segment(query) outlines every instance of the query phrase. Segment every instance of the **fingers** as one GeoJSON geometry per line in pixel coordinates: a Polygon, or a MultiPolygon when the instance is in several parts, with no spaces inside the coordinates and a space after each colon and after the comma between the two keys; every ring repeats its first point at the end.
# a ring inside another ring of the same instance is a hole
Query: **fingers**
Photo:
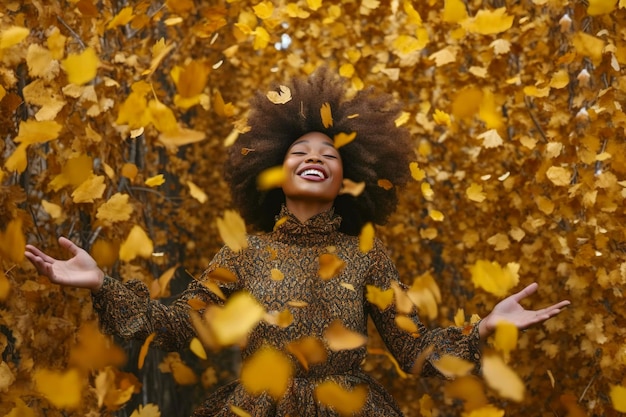
{"type": "Polygon", "coordinates": [[[517,302],[533,294],[537,290],[538,286],[539,285],[535,282],[527,286],[523,289],[517,293],[514,294],[510,297],[512,298],[517,302]]]}
{"type": "Polygon", "coordinates": [[[31,245],[26,245],[26,249],[25,254],[26,255],[28,259],[32,261],[31,256],[38,257],[42,259],[44,261],[50,263],[54,263],[55,259],[49,256],[36,247],[31,245]]]}
{"type": "Polygon", "coordinates": [[[66,249],[69,250],[72,255],[77,255],[81,250],[81,248],[75,244],[70,240],[62,236],[58,239],[60,245],[66,249]]]}

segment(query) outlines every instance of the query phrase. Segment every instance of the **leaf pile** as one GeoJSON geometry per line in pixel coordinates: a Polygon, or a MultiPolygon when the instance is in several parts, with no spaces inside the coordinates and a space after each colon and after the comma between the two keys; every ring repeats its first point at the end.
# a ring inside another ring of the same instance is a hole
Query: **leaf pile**
{"type": "MultiPolygon", "coordinates": [[[[0,414],[9,415],[99,415],[119,408],[144,387],[136,376],[118,369],[128,359],[92,327],[94,319],[86,291],[60,288],[37,276],[22,255],[28,241],[63,259],[55,238],[64,234],[89,251],[108,274],[145,281],[155,299],[169,296],[183,269],[197,276],[223,242],[217,229],[232,226],[227,244],[241,248],[241,223],[232,215],[221,169],[225,148],[243,129],[248,100],[255,91],[326,64],[336,68],[355,91],[370,86],[393,93],[405,106],[400,122],[413,132],[416,157],[410,167],[414,181],[400,194],[400,207],[386,228],[375,231],[385,241],[427,325],[469,325],[464,313],[485,315],[500,298],[535,280],[541,288],[529,302],[536,308],[569,298],[573,307],[544,326],[518,335],[499,329],[483,361],[484,382],[464,374],[464,364],[442,359],[437,366],[455,380],[445,381],[403,378],[372,333],[367,369],[385,383],[408,415],[444,415],[458,405],[463,416],[537,415],[613,415],[625,411],[626,263],[626,114],[626,0],[424,1],[236,1],[63,0],[55,2],[6,0],[0,16],[0,414]]],[[[217,379],[214,369],[194,370],[179,356],[167,355],[158,367],[181,385],[210,387],[217,379]]],[[[339,394],[327,385],[316,394],[331,404],[362,396],[360,391],[339,394]]],[[[133,417],[172,415],[150,403],[129,411],[133,417]]],[[[330,254],[320,265],[320,275],[331,277],[343,268],[330,254]]],[[[266,386],[254,376],[264,363],[251,364],[245,369],[255,390],[266,386]]],[[[372,287],[366,297],[382,305],[392,296],[372,287]]],[[[305,344],[292,347],[306,363],[315,359],[305,344]]],[[[370,249],[374,230],[368,227],[361,236],[362,251],[370,249]]],[[[271,99],[278,103],[292,98],[283,87],[271,99]]],[[[332,124],[332,109],[320,109],[325,123],[332,124]]],[[[280,172],[267,177],[268,184],[280,183],[280,172]]],[[[196,340],[193,351],[204,353],[196,340]]]]}

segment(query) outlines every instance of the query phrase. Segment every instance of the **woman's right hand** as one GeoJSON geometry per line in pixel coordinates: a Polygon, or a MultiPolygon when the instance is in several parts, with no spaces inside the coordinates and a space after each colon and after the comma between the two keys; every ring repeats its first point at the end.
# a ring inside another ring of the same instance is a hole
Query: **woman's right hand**
{"type": "Polygon", "coordinates": [[[47,276],[50,281],[56,284],[81,288],[86,288],[96,292],[102,287],[104,279],[104,273],[97,265],[96,261],[84,250],[65,237],[59,237],[59,244],[68,250],[73,256],[68,260],[58,260],[51,257],[36,247],[31,245],[26,245],[25,256],[35,267],[40,274],[47,276]]]}

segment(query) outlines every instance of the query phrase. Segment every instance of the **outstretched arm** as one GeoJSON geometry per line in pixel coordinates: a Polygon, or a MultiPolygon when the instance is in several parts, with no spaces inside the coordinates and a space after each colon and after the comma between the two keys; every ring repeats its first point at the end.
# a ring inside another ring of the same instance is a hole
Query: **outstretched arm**
{"type": "Polygon", "coordinates": [[[90,289],[95,292],[99,290],[103,285],[104,275],[103,271],[98,267],[95,260],[84,250],[65,237],[59,237],[59,244],[66,249],[73,255],[69,260],[60,260],[53,258],[34,246],[30,245],[26,246],[25,256],[35,267],[40,274],[47,276],[50,281],[59,285],[90,289]]]}
{"type": "Polygon", "coordinates": [[[481,339],[485,339],[494,332],[497,324],[501,321],[506,321],[515,325],[522,330],[545,321],[555,316],[561,312],[563,308],[569,305],[570,301],[564,300],[542,309],[536,310],[525,309],[520,303],[520,301],[536,292],[538,285],[537,283],[532,283],[520,291],[506,298],[497,304],[494,308],[479,324],[479,332],[481,339]]]}

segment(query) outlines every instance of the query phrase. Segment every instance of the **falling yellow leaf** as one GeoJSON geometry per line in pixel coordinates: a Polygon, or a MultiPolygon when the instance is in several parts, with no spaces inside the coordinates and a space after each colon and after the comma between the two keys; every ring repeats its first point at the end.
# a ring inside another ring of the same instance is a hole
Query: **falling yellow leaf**
{"type": "Polygon", "coordinates": [[[605,45],[605,41],[598,37],[579,31],[572,38],[571,43],[575,48],[579,55],[585,56],[591,58],[592,62],[599,64],[602,58],[603,52],[605,45]]]}
{"type": "Polygon", "coordinates": [[[483,191],[483,189],[482,185],[472,182],[470,186],[466,189],[466,194],[469,200],[480,203],[484,201],[486,199],[486,195],[483,191]]]}
{"type": "MultiPolygon", "coordinates": [[[[444,389],[445,398],[451,398],[458,399],[463,401],[465,410],[473,410],[484,406],[488,404],[488,400],[484,388],[482,381],[473,375],[456,377],[455,379],[447,383],[444,389]]],[[[476,417],[482,417],[481,415],[476,417]]]]}
{"type": "Polygon", "coordinates": [[[442,20],[449,23],[458,23],[463,21],[467,19],[468,17],[466,5],[462,0],[445,0],[443,13],[442,20]]]}
{"type": "Polygon", "coordinates": [[[33,374],[33,379],[35,383],[37,391],[41,394],[56,407],[60,409],[70,410],[77,408],[80,404],[82,397],[82,390],[84,382],[77,369],[70,369],[66,371],[59,371],[44,369],[38,369],[33,374]]]}
{"type": "Polygon", "coordinates": [[[612,385],[611,383],[610,389],[610,393],[609,393],[611,400],[612,405],[615,410],[622,413],[626,413],[626,387],[619,385],[612,385]]]}
{"type": "Polygon", "coordinates": [[[119,257],[121,261],[129,262],[139,256],[144,258],[148,258],[152,255],[154,248],[153,242],[142,228],[138,225],[134,225],[128,235],[125,241],[121,245],[119,251],[119,257]]]}
{"type": "Polygon", "coordinates": [[[130,417],[162,417],[158,406],[157,405],[149,403],[145,405],[139,405],[137,409],[133,411],[130,417]]]}
{"type": "Polygon", "coordinates": [[[96,215],[96,219],[112,223],[129,220],[131,215],[133,212],[133,206],[129,202],[129,194],[116,193],[110,197],[108,201],[102,204],[98,209],[96,215]]]}
{"type": "Polygon", "coordinates": [[[92,47],[87,47],[84,51],[78,54],[69,54],[67,58],[62,61],[62,66],[67,74],[69,83],[79,85],[83,85],[93,80],[97,74],[97,70],[100,64],[99,60],[95,51],[92,47]]]}
{"type": "Polygon", "coordinates": [[[394,121],[395,126],[398,127],[405,125],[409,120],[410,117],[410,113],[408,112],[403,111],[394,121]]]}
{"type": "Polygon", "coordinates": [[[324,338],[331,350],[336,351],[356,349],[367,344],[367,336],[355,331],[349,329],[344,326],[340,319],[336,319],[330,324],[324,332],[324,338]]]}
{"type": "Polygon", "coordinates": [[[363,192],[365,188],[365,182],[361,182],[357,183],[349,179],[345,178],[344,177],[340,194],[349,194],[355,197],[359,196],[363,192]]]}
{"type": "Polygon", "coordinates": [[[50,202],[46,200],[41,201],[43,209],[49,214],[51,218],[56,219],[60,219],[63,213],[61,206],[58,205],[50,202]]]}
{"type": "Polygon", "coordinates": [[[199,131],[182,127],[178,127],[176,130],[170,131],[165,131],[161,133],[158,137],[159,142],[166,146],[175,148],[181,146],[193,143],[201,142],[207,138],[206,133],[199,131]]]}
{"type": "Polygon", "coordinates": [[[433,209],[430,209],[429,212],[429,217],[433,220],[439,222],[443,221],[445,218],[444,214],[441,211],[433,209]]]}
{"type": "Polygon", "coordinates": [[[609,14],[615,10],[616,0],[588,0],[587,14],[591,16],[596,16],[605,14],[609,14]]]}
{"type": "Polygon", "coordinates": [[[457,49],[449,46],[435,52],[428,56],[428,59],[435,61],[435,66],[440,67],[445,65],[456,61],[457,49]]]}
{"type": "Polygon", "coordinates": [[[89,321],[82,324],[77,333],[77,340],[71,347],[69,357],[69,364],[82,370],[89,371],[99,369],[108,366],[120,366],[125,364],[127,359],[125,352],[118,346],[113,341],[111,337],[103,334],[100,330],[97,323],[93,321],[89,321]]]}
{"type": "Polygon", "coordinates": [[[564,167],[551,166],[546,172],[546,176],[554,185],[559,186],[566,186],[570,185],[572,177],[571,169],[564,167]]]}
{"type": "Polygon", "coordinates": [[[509,322],[505,321],[501,321],[496,324],[496,329],[494,337],[494,347],[503,353],[505,360],[509,361],[508,360],[511,351],[515,349],[517,345],[518,335],[518,330],[517,326],[509,322]]]}
{"type": "Polygon", "coordinates": [[[254,395],[259,395],[266,393],[273,398],[277,400],[283,396],[289,386],[293,373],[293,367],[290,359],[282,352],[270,346],[266,346],[261,348],[246,359],[242,366],[240,379],[242,384],[247,391],[254,395]]]}
{"type": "Polygon", "coordinates": [[[319,260],[319,266],[318,273],[321,278],[326,281],[331,279],[341,273],[345,266],[345,262],[339,258],[335,255],[330,253],[325,253],[320,255],[319,260]]]}
{"type": "Polygon", "coordinates": [[[283,311],[279,312],[269,312],[265,315],[264,320],[268,323],[282,328],[286,328],[292,324],[294,319],[293,315],[287,307],[283,311]]]}
{"type": "Polygon", "coordinates": [[[405,315],[399,315],[395,316],[394,321],[397,327],[405,331],[410,334],[415,335],[419,335],[419,330],[417,324],[413,320],[413,319],[405,315]]]}
{"type": "Polygon", "coordinates": [[[417,162],[410,162],[409,166],[412,178],[417,181],[422,181],[425,177],[425,172],[423,169],[419,168],[419,166],[417,162]]]}
{"type": "Polygon", "coordinates": [[[506,365],[500,356],[493,354],[485,354],[482,359],[482,370],[483,376],[488,386],[497,392],[501,397],[518,402],[523,400],[525,392],[525,388],[523,382],[517,374],[510,368],[506,365]]]}
{"type": "Polygon", "coordinates": [[[237,282],[237,277],[234,273],[227,269],[221,267],[217,267],[211,271],[208,275],[209,278],[222,282],[228,283],[229,282],[237,282]]]}
{"type": "Polygon", "coordinates": [[[101,238],[95,241],[90,250],[90,254],[101,268],[113,266],[119,257],[119,253],[120,245],[116,242],[110,242],[101,238]]]}
{"type": "Polygon", "coordinates": [[[429,182],[422,182],[420,186],[420,189],[424,198],[428,201],[432,201],[434,196],[434,192],[429,182]]]}
{"type": "Polygon", "coordinates": [[[431,320],[436,318],[438,314],[438,305],[441,301],[441,293],[439,287],[430,273],[427,272],[414,279],[413,283],[407,292],[407,295],[416,306],[420,312],[431,320]]]}
{"type": "Polygon", "coordinates": [[[5,162],[5,168],[10,172],[15,172],[20,173],[24,172],[27,166],[27,145],[23,144],[20,144],[9,157],[5,162]]]}
{"type": "Polygon", "coordinates": [[[63,126],[55,121],[45,121],[27,120],[20,123],[18,135],[14,140],[17,143],[28,145],[39,143],[44,143],[54,139],[58,138],[63,126]]]}
{"type": "Polygon", "coordinates": [[[291,342],[287,346],[287,351],[296,357],[296,358],[305,369],[308,370],[310,365],[324,363],[327,358],[327,351],[322,341],[312,336],[307,336],[291,342]]]}
{"type": "Polygon", "coordinates": [[[133,11],[132,7],[123,7],[119,12],[107,25],[107,29],[111,29],[115,28],[119,26],[123,26],[127,24],[132,21],[135,16],[133,15],[133,11]]]}
{"type": "Polygon", "coordinates": [[[434,120],[436,124],[449,127],[451,124],[451,119],[449,114],[437,109],[434,112],[433,116],[433,120],[434,120]]]}
{"type": "Polygon", "coordinates": [[[216,221],[219,234],[226,245],[233,251],[237,252],[248,247],[246,226],[242,217],[235,210],[226,210],[222,218],[218,217],[216,221]]]}
{"type": "Polygon", "coordinates": [[[333,125],[333,121],[330,104],[328,102],[324,103],[323,103],[320,109],[320,113],[322,121],[323,124],[325,128],[332,127],[333,125]]]}
{"type": "Polygon", "coordinates": [[[24,253],[26,244],[26,240],[22,228],[22,219],[18,217],[10,221],[9,222],[4,231],[0,230],[0,258],[4,258],[12,262],[21,263],[24,259],[24,253]]]}
{"type": "MultiPolygon", "coordinates": [[[[2,270],[0,270],[0,301],[5,301],[10,293],[11,288],[11,284],[6,276],[2,270]]],[[[0,384],[0,389],[2,385],[3,384],[0,384]]],[[[0,380],[2,379],[1,377],[0,380]]]]}
{"type": "Polygon", "coordinates": [[[341,417],[358,414],[365,404],[369,390],[365,384],[355,386],[352,390],[348,390],[338,383],[332,380],[328,380],[319,384],[315,387],[314,394],[317,401],[335,410],[341,417]]]}
{"type": "Polygon", "coordinates": [[[389,190],[393,188],[393,185],[389,180],[385,179],[380,179],[377,181],[377,185],[386,190],[389,190]]]}
{"type": "Polygon", "coordinates": [[[19,397],[12,400],[15,405],[8,414],[3,417],[36,417],[35,411],[27,406],[19,397]]]}
{"type": "Polygon", "coordinates": [[[174,49],[175,44],[166,44],[164,38],[160,38],[152,47],[152,58],[151,63],[149,69],[145,70],[141,75],[149,75],[153,73],[157,69],[159,65],[165,57],[170,51],[174,49]]]}
{"type": "Polygon", "coordinates": [[[490,293],[500,297],[506,296],[513,287],[518,284],[519,280],[518,270],[520,265],[516,263],[508,263],[505,267],[501,267],[497,262],[491,262],[484,260],[477,260],[473,265],[469,267],[472,277],[472,281],[476,287],[481,288],[490,293]]]}
{"type": "Polygon", "coordinates": [[[147,355],[149,348],[149,346],[155,337],[157,333],[151,333],[151,334],[147,336],[142,345],[138,356],[138,369],[140,370],[142,369],[144,364],[145,358],[147,355]]]}
{"type": "Polygon", "coordinates": [[[163,174],[158,174],[156,175],[151,177],[145,180],[145,184],[149,187],[156,187],[161,185],[166,182],[165,181],[164,176],[163,174]]]}
{"type": "Polygon", "coordinates": [[[198,378],[193,369],[181,361],[177,361],[170,364],[171,373],[175,381],[178,385],[192,385],[198,383],[198,378]]]}
{"type": "Polygon", "coordinates": [[[167,134],[175,134],[178,132],[179,128],[176,118],[172,110],[168,106],[157,100],[149,100],[147,109],[150,116],[150,121],[158,131],[167,134]]]}
{"type": "Polygon", "coordinates": [[[363,226],[359,235],[359,248],[362,253],[366,253],[370,251],[374,247],[375,235],[375,231],[372,223],[368,222],[363,226]]]}
{"type": "Polygon", "coordinates": [[[208,199],[208,198],[207,194],[194,183],[191,181],[187,181],[186,183],[189,188],[190,192],[190,195],[202,204],[204,204],[208,199]]]}
{"type": "Polygon", "coordinates": [[[101,198],[105,190],[106,190],[105,177],[101,176],[92,175],[88,178],[75,189],[72,194],[73,201],[76,203],[90,203],[97,199],[101,198]]]}
{"type": "Polygon", "coordinates": [[[455,356],[447,354],[443,354],[439,359],[432,362],[433,366],[441,373],[448,378],[454,378],[467,375],[474,369],[475,365],[471,362],[455,356]]]}
{"type": "Polygon", "coordinates": [[[140,392],[136,389],[141,385],[134,375],[120,372],[111,367],[107,367],[97,373],[95,380],[95,390],[98,401],[98,407],[104,406],[111,410],[117,409],[121,405],[127,402],[135,392],[140,392]]]}
{"type": "Polygon", "coordinates": [[[485,35],[495,34],[503,32],[509,29],[513,25],[514,16],[507,15],[505,6],[494,10],[480,9],[474,17],[466,20],[461,24],[470,32],[485,35]]]}
{"type": "Polygon", "coordinates": [[[28,28],[17,26],[10,26],[0,32],[0,50],[6,49],[18,44],[28,36],[30,32],[28,28]]]}
{"type": "Polygon", "coordinates": [[[280,85],[278,91],[271,91],[267,93],[267,97],[272,103],[277,104],[284,104],[288,102],[292,99],[291,90],[288,86],[280,85]]]}
{"type": "Polygon", "coordinates": [[[366,297],[369,302],[375,305],[382,311],[386,309],[390,306],[393,301],[394,295],[394,289],[390,288],[384,291],[377,287],[372,285],[366,285],[366,297]]]}
{"type": "Polygon", "coordinates": [[[346,145],[353,141],[356,137],[357,135],[356,131],[349,134],[342,132],[335,134],[333,139],[334,147],[338,149],[341,147],[346,145]]]}
{"type": "Polygon", "coordinates": [[[282,166],[277,166],[267,169],[260,173],[257,179],[257,187],[261,190],[269,190],[275,188],[280,188],[283,183],[285,178],[285,174],[284,170],[282,166]]]}
{"type": "Polygon", "coordinates": [[[199,339],[195,337],[191,340],[190,345],[190,350],[198,357],[205,360],[208,358],[207,354],[199,339]]]}
{"type": "Polygon", "coordinates": [[[478,408],[470,410],[472,411],[462,413],[461,417],[505,417],[505,410],[502,410],[491,404],[487,404],[478,408]]]}

